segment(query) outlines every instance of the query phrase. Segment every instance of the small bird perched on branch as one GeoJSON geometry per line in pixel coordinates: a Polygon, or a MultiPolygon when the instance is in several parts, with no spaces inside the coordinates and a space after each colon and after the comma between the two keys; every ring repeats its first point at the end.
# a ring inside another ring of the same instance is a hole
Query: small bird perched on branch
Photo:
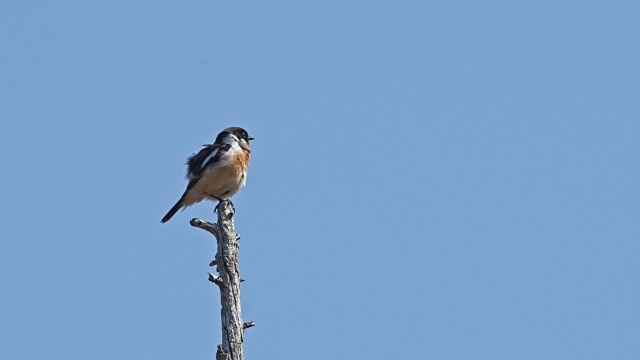
{"type": "Polygon", "coordinates": [[[206,199],[220,201],[229,199],[238,192],[241,187],[245,185],[251,151],[249,141],[254,139],[243,129],[239,127],[230,127],[223,130],[217,137],[214,144],[205,144],[203,149],[188,158],[187,163],[187,172],[186,177],[189,181],[187,188],[180,199],[163,218],[160,222],[165,223],[180,209],[182,209],[206,199]]]}

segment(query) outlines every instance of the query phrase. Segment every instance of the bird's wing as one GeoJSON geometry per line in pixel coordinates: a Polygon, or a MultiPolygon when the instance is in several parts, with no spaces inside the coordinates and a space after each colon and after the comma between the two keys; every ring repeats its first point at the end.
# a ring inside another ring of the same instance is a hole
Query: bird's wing
{"type": "Polygon", "coordinates": [[[204,148],[197,153],[191,156],[187,160],[187,171],[186,178],[189,180],[193,180],[199,178],[202,173],[202,171],[206,168],[207,164],[211,164],[219,160],[221,151],[220,151],[224,144],[206,144],[204,148]]]}

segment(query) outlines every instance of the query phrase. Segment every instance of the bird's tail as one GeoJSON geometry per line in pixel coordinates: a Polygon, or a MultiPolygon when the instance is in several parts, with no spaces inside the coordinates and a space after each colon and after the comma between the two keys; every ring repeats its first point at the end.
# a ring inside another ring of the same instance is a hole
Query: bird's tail
{"type": "Polygon", "coordinates": [[[170,220],[183,205],[184,195],[183,195],[179,201],[175,204],[163,218],[160,223],[165,223],[170,220]]]}

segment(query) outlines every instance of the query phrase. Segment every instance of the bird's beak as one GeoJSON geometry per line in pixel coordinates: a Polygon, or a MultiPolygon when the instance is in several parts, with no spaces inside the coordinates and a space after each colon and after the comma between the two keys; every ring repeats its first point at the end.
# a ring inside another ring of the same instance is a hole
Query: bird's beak
{"type": "Polygon", "coordinates": [[[241,139],[240,143],[239,141],[239,146],[246,151],[251,151],[249,145],[248,141],[246,141],[243,139],[241,139]]]}
{"type": "Polygon", "coordinates": [[[248,137],[247,140],[253,140],[256,138],[252,137],[248,137]]]}

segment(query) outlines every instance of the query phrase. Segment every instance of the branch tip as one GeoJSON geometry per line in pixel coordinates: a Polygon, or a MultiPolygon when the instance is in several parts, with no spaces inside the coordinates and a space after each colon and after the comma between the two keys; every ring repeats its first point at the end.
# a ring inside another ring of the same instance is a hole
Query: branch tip
{"type": "Polygon", "coordinates": [[[248,329],[246,328],[254,327],[255,325],[254,321],[251,321],[243,323],[243,329],[248,329]]]}

